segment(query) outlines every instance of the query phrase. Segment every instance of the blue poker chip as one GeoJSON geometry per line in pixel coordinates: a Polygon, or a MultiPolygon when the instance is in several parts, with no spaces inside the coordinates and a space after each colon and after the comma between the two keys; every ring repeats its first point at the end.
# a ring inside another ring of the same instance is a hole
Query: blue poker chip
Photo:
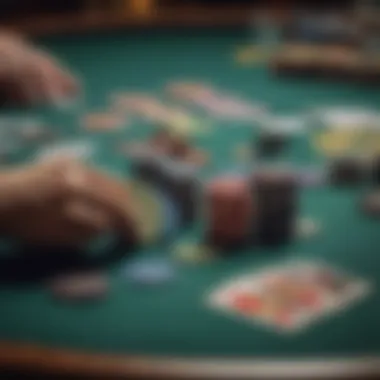
{"type": "Polygon", "coordinates": [[[180,216],[179,211],[172,199],[165,195],[161,195],[161,200],[163,204],[164,214],[164,223],[163,236],[165,240],[172,237],[178,232],[180,225],[180,216]]]}
{"type": "Polygon", "coordinates": [[[161,259],[144,259],[146,260],[141,260],[130,263],[128,263],[124,270],[124,274],[126,278],[135,284],[152,286],[165,284],[173,280],[175,276],[175,270],[173,265],[169,262],[165,260],[161,259]]]}

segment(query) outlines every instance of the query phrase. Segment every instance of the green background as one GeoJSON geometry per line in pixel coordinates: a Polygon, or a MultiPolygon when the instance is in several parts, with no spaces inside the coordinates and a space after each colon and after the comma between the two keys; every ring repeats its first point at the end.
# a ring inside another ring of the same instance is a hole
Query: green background
{"type": "MultiPolygon", "coordinates": [[[[194,356],[207,355],[292,357],[361,355],[377,353],[380,345],[380,297],[376,289],[368,298],[344,312],[319,321],[309,328],[294,335],[283,335],[257,325],[239,321],[209,309],[205,304],[207,293],[228,278],[250,269],[254,270],[284,260],[296,258],[321,259],[371,281],[375,286],[379,276],[379,256],[380,236],[378,223],[367,219],[358,212],[358,202],[364,189],[340,190],[327,188],[302,191],[300,203],[300,216],[312,216],[322,224],[322,231],[319,237],[309,241],[300,241],[279,250],[252,250],[234,253],[231,257],[200,266],[180,266],[175,284],[151,289],[140,288],[127,282],[121,274],[122,261],[108,265],[112,287],[108,298],[96,304],[73,305],[56,302],[42,284],[26,285],[2,285],[0,289],[0,339],[71,349],[83,349],[91,351],[194,356]]],[[[274,112],[306,112],[316,106],[339,105],[361,105],[377,108],[380,98],[380,92],[375,88],[351,85],[273,78],[263,65],[242,68],[233,61],[233,52],[236,46],[249,42],[243,31],[228,30],[214,31],[185,31],[117,32],[93,35],[57,37],[43,40],[42,44],[67,63],[83,80],[86,96],[67,111],[45,109],[9,112],[24,116],[42,116],[69,139],[86,135],[79,127],[78,119],[83,112],[107,108],[112,91],[142,91],[162,95],[165,84],[172,80],[194,80],[213,84],[223,90],[268,104],[274,112]]],[[[251,140],[255,133],[253,126],[244,123],[214,122],[210,132],[196,137],[197,145],[208,148],[212,158],[211,164],[203,173],[205,177],[226,170],[233,170],[240,167],[233,153],[234,146],[251,140]]],[[[141,139],[152,131],[152,126],[134,121],[132,126],[115,132],[85,136],[96,141],[100,148],[95,158],[96,163],[124,177],[128,170],[125,160],[114,151],[121,140],[141,139]]],[[[284,157],[291,162],[300,164],[323,163],[324,159],[311,149],[309,133],[294,138],[292,145],[284,157]]],[[[166,256],[171,254],[166,248],[152,247],[141,255],[166,256]]],[[[21,159],[29,159],[31,152],[23,152],[21,159]]],[[[254,162],[241,170],[252,170],[254,162]]]]}

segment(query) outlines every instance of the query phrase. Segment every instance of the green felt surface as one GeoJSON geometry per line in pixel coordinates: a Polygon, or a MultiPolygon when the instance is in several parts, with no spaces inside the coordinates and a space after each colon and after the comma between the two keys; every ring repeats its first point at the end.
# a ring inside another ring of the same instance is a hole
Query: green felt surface
{"type": "MultiPolygon", "coordinates": [[[[109,264],[111,287],[109,297],[103,301],[92,305],[68,305],[53,300],[43,285],[6,284],[0,287],[0,339],[19,342],[36,343],[51,347],[83,350],[106,353],[139,353],[153,355],[226,356],[304,357],[378,354],[380,346],[380,332],[378,325],[380,314],[380,296],[376,289],[368,298],[344,312],[316,323],[309,328],[294,335],[282,335],[256,325],[235,320],[206,307],[205,300],[208,291],[225,280],[250,268],[256,269],[284,260],[295,258],[319,258],[376,283],[379,278],[380,225],[358,214],[357,203],[362,190],[323,189],[302,191],[299,215],[314,217],[322,223],[322,234],[315,240],[299,242],[275,251],[252,250],[234,253],[230,258],[199,266],[179,267],[177,279],[174,284],[154,289],[144,289],[128,284],[120,273],[122,262],[109,264]]],[[[52,110],[20,111],[16,114],[41,115],[68,137],[82,136],[84,132],[78,127],[78,116],[86,110],[106,108],[111,91],[132,89],[160,94],[166,81],[185,78],[209,82],[223,89],[269,104],[275,111],[298,112],[315,105],[354,104],[376,107],[380,100],[380,90],[343,84],[331,84],[308,81],[279,80],[271,77],[263,66],[241,68],[232,60],[234,47],[245,42],[243,35],[230,31],[217,32],[176,33],[162,32],[134,34],[118,33],[100,35],[63,37],[45,41],[46,46],[63,59],[82,77],[86,92],[86,100],[67,112],[52,110]]],[[[238,165],[232,153],[234,146],[247,140],[253,132],[242,123],[213,123],[212,133],[197,137],[197,145],[207,147],[212,157],[212,165],[203,172],[206,176],[238,165]]],[[[125,175],[125,161],[115,153],[115,144],[121,140],[141,139],[151,131],[151,126],[137,123],[120,131],[89,136],[101,146],[95,158],[96,163],[120,175],[125,175]]],[[[296,137],[285,157],[293,163],[305,164],[323,162],[323,158],[311,149],[308,135],[296,137]]],[[[141,254],[167,256],[170,252],[158,247],[153,247],[141,254]]]]}

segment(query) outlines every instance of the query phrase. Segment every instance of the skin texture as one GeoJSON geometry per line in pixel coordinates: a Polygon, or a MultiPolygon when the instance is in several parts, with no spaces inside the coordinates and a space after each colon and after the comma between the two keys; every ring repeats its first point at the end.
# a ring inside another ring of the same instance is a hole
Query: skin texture
{"type": "Polygon", "coordinates": [[[0,175],[0,211],[1,219],[0,230],[8,236],[20,239],[26,242],[36,244],[72,246],[80,246],[98,235],[111,230],[118,233],[128,241],[135,237],[134,223],[126,185],[104,173],[78,162],[60,159],[56,161],[38,163],[30,166],[20,167],[0,175]]]}
{"type": "MultiPolygon", "coordinates": [[[[128,192],[124,184],[104,173],[78,162],[65,159],[58,160],[41,162],[0,172],[0,233],[28,243],[48,245],[71,246],[80,246],[98,235],[111,230],[121,235],[127,242],[135,237],[133,214],[130,209],[128,192]]],[[[22,38],[22,37],[0,32],[0,91],[3,98],[8,102],[18,105],[33,105],[52,102],[70,97],[79,90],[76,81],[57,61],[22,38]]]]}
{"type": "Polygon", "coordinates": [[[74,77],[56,60],[43,51],[37,48],[19,36],[0,32],[0,91],[2,103],[20,105],[34,105],[52,102],[67,98],[75,94],[78,90],[78,85],[74,77]]]}

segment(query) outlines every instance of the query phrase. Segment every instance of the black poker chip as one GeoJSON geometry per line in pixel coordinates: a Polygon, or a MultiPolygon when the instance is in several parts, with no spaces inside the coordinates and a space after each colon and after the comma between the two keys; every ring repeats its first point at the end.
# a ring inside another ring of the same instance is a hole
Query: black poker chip
{"type": "Polygon", "coordinates": [[[369,176],[369,172],[368,167],[361,157],[351,156],[337,158],[330,163],[329,170],[329,181],[332,185],[337,186],[353,186],[362,184],[366,182],[369,176]]]}
{"type": "Polygon", "coordinates": [[[380,156],[377,156],[373,158],[370,166],[371,178],[371,182],[375,184],[379,184],[380,186],[380,156]]]}
{"type": "Polygon", "coordinates": [[[196,167],[170,159],[161,160],[161,168],[160,168],[162,175],[159,187],[163,193],[170,199],[171,199],[174,205],[179,212],[181,225],[187,225],[195,220],[197,214],[200,188],[201,188],[196,167]]]}
{"type": "Polygon", "coordinates": [[[293,172],[286,170],[279,169],[275,170],[272,169],[268,170],[263,170],[253,175],[252,186],[253,195],[256,200],[257,208],[256,240],[259,245],[266,246],[274,246],[286,244],[290,242],[294,235],[293,233],[298,205],[298,187],[296,178],[293,172]]]}
{"type": "Polygon", "coordinates": [[[286,147],[288,142],[288,138],[282,134],[275,132],[271,131],[267,131],[262,133],[259,137],[256,143],[255,150],[258,157],[271,157],[280,155],[286,147]]]}

